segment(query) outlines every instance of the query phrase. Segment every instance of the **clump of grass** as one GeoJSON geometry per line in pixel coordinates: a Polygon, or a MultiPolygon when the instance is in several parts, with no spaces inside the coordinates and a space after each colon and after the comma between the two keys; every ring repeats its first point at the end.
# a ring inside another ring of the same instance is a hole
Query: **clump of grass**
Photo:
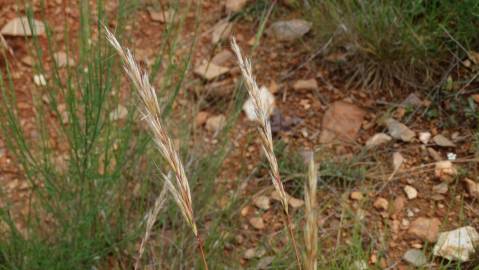
{"type": "Polygon", "coordinates": [[[329,50],[346,55],[347,59],[344,63],[352,82],[358,82],[367,87],[386,87],[396,84],[415,87],[422,87],[430,85],[435,82],[439,75],[447,71],[449,65],[456,57],[460,59],[468,54],[461,48],[474,49],[479,45],[479,38],[476,33],[479,25],[479,3],[473,0],[461,1],[448,0],[442,1],[369,1],[347,0],[327,0],[314,3],[309,10],[316,34],[321,40],[329,40],[332,36],[332,41],[329,50]]]}
{"type": "Polygon", "coordinates": [[[241,50],[233,37],[231,44],[234,51],[246,85],[246,88],[253,101],[254,110],[258,120],[257,123],[257,128],[261,143],[262,148],[270,165],[270,174],[272,179],[272,183],[276,191],[279,194],[286,218],[286,223],[295,252],[298,268],[301,269],[301,262],[299,253],[294,234],[292,230],[292,223],[288,208],[288,196],[284,188],[279,171],[278,163],[274,151],[271,127],[269,119],[270,112],[268,110],[266,105],[261,97],[259,88],[253,75],[251,63],[248,59],[244,59],[241,53],[241,50]]]}
{"type": "Polygon", "coordinates": [[[122,59],[124,63],[124,68],[135,87],[142,103],[141,106],[143,118],[148,125],[153,135],[154,141],[159,151],[168,164],[174,175],[174,181],[171,181],[169,177],[164,173],[163,176],[166,185],[178,206],[184,218],[191,228],[193,233],[197,239],[198,245],[205,269],[208,269],[202,241],[196,225],[193,209],[193,205],[190,188],[183,164],[173,142],[165,128],[164,124],[161,117],[161,111],[155,89],[149,82],[149,76],[146,72],[141,71],[132,54],[128,49],[124,50],[111,32],[105,27],[106,36],[111,45],[115,48],[122,59]]]}

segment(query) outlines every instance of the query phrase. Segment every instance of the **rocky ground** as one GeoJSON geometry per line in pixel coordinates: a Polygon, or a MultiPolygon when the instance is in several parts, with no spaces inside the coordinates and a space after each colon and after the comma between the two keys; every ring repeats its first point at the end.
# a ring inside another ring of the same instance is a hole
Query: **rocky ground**
{"type": "MultiPolygon", "coordinates": [[[[472,125],[459,125],[446,128],[439,118],[431,119],[423,114],[437,102],[429,93],[395,89],[364,89],[345,86],[343,75],[330,66],[342,56],[328,54],[326,50],[318,53],[311,24],[299,12],[281,4],[276,7],[282,11],[270,16],[264,32],[256,48],[257,21],[247,16],[233,19],[231,15],[246,9],[246,1],[205,1],[201,5],[203,15],[199,28],[199,38],[185,91],[198,94],[205,100],[230,100],[240,77],[228,40],[234,35],[245,52],[252,55],[258,83],[264,87],[264,99],[271,107],[271,120],[275,139],[284,143],[300,157],[312,151],[317,161],[324,165],[330,162],[337,165],[324,172],[337,171],[346,166],[349,170],[339,175],[320,175],[320,215],[318,220],[323,248],[349,244],[353,233],[352,223],[363,224],[362,235],[371,255],[368,261],[357,262],[356,269],[367,269],[367,265],[375,265],[383,269],[408,269],[413,266],[437,268],[443,257],[453,262],[472,261],[469,265],[473,265],[479,236],[475,230],[479,224],[477,201],[479,195],[478,168],[474,141],[475,131],[472,125]]],[[[230,187],[243,189],[242,195],[249,201],[238,212],[237,220],[239,230],[233,252],[246,268],[250,260],[258,258],[266,265],[270,259],[261,242],[269,238],[275,246],[283,244],[273,239],[283,225],[278,202],[269,182],[264,178],[239,183],[236,177],[242,169],[252,170],[258,167],[261,152],[258,139],[250,136],[254,131],[254,117],[246,102],[244,111],[234,128],[231,139],[235,146],[224,164],[221,183],[230,187]]],[[[0,7],[0,27],[6,43],[13,53],[14,73],[19,99],[17,103],[27,131],[34,121],[29,88],[43,85],[47,79],[41,74],[34,74],[23,39],[14,36],[8,26],[17,16],[13,1],[0,7]]],[[[152,8],[139,10],[137,25],[142,25],[133,34],[133,47],[138,58],[148,64],[159,42],[166,14],[152,8]]],[[[224,126],[227,116],[220,106],[208,101],[201,104],[194,123],[201,131],[199,141],[215,147],[217,132],[224,126]]],[[[15,202],[21,203],[28,195],[28,187],[4,146],[0,141],[0,178],[2,185],[15,202]]],[[[292,196],[289,202],[299,220],[304,202],[292,186],[288,187],[292,196]]],[[[48,2],[46,13],[55,25],[55,14],[62,14],[63,6],[48,2]]],[[[183,39],[192,39],[193,14],[189,14],[183,39]]],[[[76,26],[77,11],[71,7],[67,16],[71,25],[76,26]]],[[[183,94],[179,97],[179,103],[187,104],[198,100],[183,94]]],[[[64,65],[69,64],[59,49],[56,60],[64,65]]],[[[470,94],[470,98],[479,104],[479,95],[470,94]]],[[[115,117],[121,118],[123,109],[119,109],[115,117]]],[[[179,48],[178,53],[186,52],[186,48],[179,48]]],[[[453,100],[443,101],[446,107],[453,100]]]]}

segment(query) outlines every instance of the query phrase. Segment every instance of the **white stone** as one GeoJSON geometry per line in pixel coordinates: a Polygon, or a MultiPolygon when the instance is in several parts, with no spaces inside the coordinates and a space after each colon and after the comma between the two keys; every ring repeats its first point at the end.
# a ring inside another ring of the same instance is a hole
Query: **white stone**
{"type": "Polygon", "coordinates": [[[472,255],[474,254],[479,243],[479,234],[474,228],[470,226],[466,226],[455,230],[440,233],[437,243],[434,247],[433,252],[434,256],[439,256],[445,258],[449,260],[454,260],[462,262],[470,261],[472,255]]]}
{"type": "Polygon", "coordinates": [[[403,259],[409,263],[417,267],[425,266],[424,265],[428,262],[427,258],[423,252],[422,250],[414,249],[410,249],[404,254],[403,259]]]}
{"type": "Polygon", "coordinates": [[[427,145],[431,137],[431,133],[429,132],[420,132],[419,135],[419,139],[423,144],[427,145]]]}
{"type": "Polygon", "coordinates": [[[394,119],[391,118],[386,120],[386,123],[388,130],[389,133],[393,138],[403,140],[401,141],[410,142],[415,136],[415,132],[410,129],[405,125],[401,123],[394,119]]]}
{"type": "Polygon", "coordinates": [[[256,229],[261,230],[265,228],[265,225],[263,219],[260,217],[254,217],[249,219],[249,223],[256,229]]]}
{"type": "Polygon", "coordinates": [[[261,196],[255,197],[253,200],[254,205],[259,208],[265,210],[269,209],[270,207],[270,201],[269,197],[262,195],[261,196]]]}
{"type": "Polygon", "coordinates": [[[416,189],[413,187],[409,185],[406,185],[404,188],[404,192],[405,192],[409,200],[411,200],[417,198],[418,193],[416,189]]]}
{"type": "Polygon", "coordinates": [[[212,116],[207,119],[206,124],[205,126],[207,130],[213,132],[217,132],[219,131],[225,126],[226,122],[226,118],[224,115],[220,114],[218,115],[212,116]]]}
{"type": "Polygon", "coordinates": [[[46,86],[46,80],[43,74],[37,74],[33,76],[34,83],[38,86],[46,86]]]}
{"type": "Polygon", "coordinates": [[[289,41],[297,39],[309,32],[313,24],[304,20],[298,19],[294,19],[287,21],[280,21],[276,22],[271,26],[271,30],[273,34],[278,40],[289,41]]]}
{"type": "MultiPolygon", "coordinates": [[[[262,86],[259,91],[260,91],[260,99],[266,109],[268,118],[272,113],[275,105],[275,99],[274,97],[265,86],[262,86]]],[[[254,105],[253,100],[250,96],[246,102],[245,102],[243,106],[243,110],[250,121],[257,121],[259,120],[255,110],[255,106],[254,105]]]]}
{"type": "Polygon", "coordinates": [[[384,133],[377,133],[367,140],[366,144],[364,144],[368,147],[374,147],[379,145],[384,144],[392,140],[392,138],[388,135],[384,133]]]}

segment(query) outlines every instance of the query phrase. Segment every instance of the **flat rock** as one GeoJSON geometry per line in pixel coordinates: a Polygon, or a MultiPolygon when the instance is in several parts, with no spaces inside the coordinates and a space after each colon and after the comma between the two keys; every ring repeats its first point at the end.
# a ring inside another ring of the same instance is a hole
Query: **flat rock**
{"type": "Polygon", "coordinates": [[[264,229],[265,227],[265,225],[263,219],[260,217],[254,217],[249,219],[249,222],[255,229],[260,230],[264,229]]]}
{"type": "Polygon", "coordinates": [[[430,157],[436,161],[440,161],[444,160],[440,153],[433,149],[434,148],[428,147],[427,150],[430,157]]]}
{"type": "Polygon", "coordinates": [[[427,241],[432,243],[436,242],[441,224],[441,221],[437,218],[430,218],[420,217],[411,222],[408,232],[411,235],[424,241],[427,241]]]}
{"type": "Polygon", "coordinates": [[[45,33],[45,26],[43,22],[33,19],[31,20],[33,28],[30,27],[29,19],[26,17],[18,17],[11,20],[5,25],[3,27],[0,31],[1,34],[5,36],[23,36],[44,35],[45,33]]]}
{"type": "Polygon", "coordinates": [[[407,142],[410,142],[415,136],[415,132],[410,129],[405,125],[394,119],[390,118],[386,120],[386,124],[388,129],[389,134],[394,138],[397,139],[407,142]]]}
{"type": "Polygon", "coordinates": [[[402,156],[400,152],[394,152],[393,155],[393,168],[395,171],[400,169],[399,168],[401,167],[405,160],[403,156],[402,156]]]}
{"type": "Polygon", "coordinates": [[[440,161],[435,163],[435,168],[434,173],[435,171],[435,177],[436,177],[443,181],[448,182],[452,182],[455,178],[458,173],[456,169],[451,161],[445,160],[447,161],[440,161]]]}
{"type": "MultiPolygon", "coordinates": [[[[265,86],[260,87],[260,97],[261,101],[265,106],[269,116],[272,114],[275,106],[275,98],[265,86]]],[[[257,121],[259,120],[255,110],[253,99],[250,96],[246,102],[245,102],[243,106],[243,110],[250,121],[257,121]]]]}
{"type": "Polygon", "coordinates": [[[428,263],[428,260],[423,251],[418,249],[408,249],[403,256],[403,259],[410,264],[416,267],[421,267],[428,263]]]}
{"type": "Polygon", "coordinates": [[[314,79],[300,80],[296,81],[293,85],[293,88],[296,90],[313,90],[318,89],[318,85],[317,81],[313,78],[314,79]]]}
{"type": "Polygon", "coordinates": [[[211,42],[214,44],[218,43],[220,41],[229,37],[231,33],[233,25],[233,23],[232,23],[227,20],[222,20],[217,23],[217,24],[213,26],[213,29],[211,38],[211,42]]]}
{"type": "Polygon", "coordinates": [[[330,106],[324,115],[322,121],[322,129],[320,137],[320,143],[330,143],[337,139],[349,142],[354,141],[360,128],[366,112],[358,106],[344,101],[337,101],[330,106]]]}
{"type": "Polygon", "coordinates": [[[392,138],[388,135],[384,133],[377,133],[367,140],[365,145],[370,148],[378,146],[386,143],[392,140],[392,138]]]}
{"type": "Polygon", "coordinates": [[[267,210],[270,208],[270,201],[269,197],[262,195],[260,196],[258,196],[253,199],[253,202],[256,207],[260,209],[267,210]]]}
{"type": "Polygon", "coordinates": [[[439,256],[451,260],[463,262],[469,261],[471,257],[475,252],[479,244],[479,234],[474,228],[470,226],[466,226],[454,230],[441,233],[437,242],[433,249],[434,256],[439,256]]]}
{"type": "Polygon", "coordinates": [[[380,197],[378,197],[375,201],[373,205],[377,210],[384,211],[388,210],[389,204],[387,199],[380,197]]]}
{"type": "Polygon", "coordinates": [[[351,200],[358,201],[362,200],[364,197],[364,196],[361,192],[357,191],[353,191],[352,193],[351,191],[350,198],[351,200]]]}
{"type": "Polygon", "coordinates": [[[204,79],[207,80],[211,80],[216,78],[229,72],[230,69],[226,67],[219,66],[213,63],[206,63],[197,67],[194,71],[194,73],[200,76],[204,79]]]}
{"type": "Polygon", "coordinates": [[[444,183],[441,183],[437,185],[433,186],[432,190],[434,193],[441,194],[446,194],[448,191],[448,184],[446,182],[442,182],[444,183]]]}
{"type": "Polygon", "coordinates": [[[211,62],[219,66],[223,65],[224,64],[231,59],[233,59],[234,55],[233,54],[230,50],[226,49],[224,49],[218,53],[212,58],[211,62]]]}
{"type": "Polygon", "coordinates": [[[277,39],[281,41],[291,41],[300,38],[310,31],[311,27],[312,27],[312,23],[301,19],[292,19],[294,20],[282,21],[278,21],[272,24],[271,29],[273,36],[277,39]]]}
{"type": "Polygon", "coordinates": [[[406,185],[404,188],[404,192],[405,192],[408,199],[411,200],[417,198],[418,193],[416,189],[413,187],[409,185],[406,185]]]}
{"type": "Polygon", "coordinates": [[[205,126],[207,130],[213,132],[217,132],[219,131],[225,126],[226,122],[226,118],[223,114],[219,114],[219,115],[212,116],[207,119],[206,124],[205,126]]]}
{"type": "Polygon", "coordinates": [[[432,138],[433,142],[439,146],[444,147],[455,147],[456,145],[450,140],[444,136],[440,134],[437,135],[432,138]]]}
{"type": "Polygon", "coordinates": [[[238,12],[242,10],[246,4],[248,0],[226,0],[225,7],[227,12],[238,12]]]}

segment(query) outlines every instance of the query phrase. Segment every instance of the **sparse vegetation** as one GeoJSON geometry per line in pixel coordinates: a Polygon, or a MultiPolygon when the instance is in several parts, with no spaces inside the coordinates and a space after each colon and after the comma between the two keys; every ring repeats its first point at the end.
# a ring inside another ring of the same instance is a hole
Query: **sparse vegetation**
{"type": "Polygon", "coordinates": [[[455,1],[377,1],[339,0],[247,1],[239,10],[223,1],[81,1],[68,6],[44,1],[28,2],[14,10],[0,8],[0,26],[12,17],[25,15],[31,28],[37,20],[45,23],[45,34],[0,37],[0,269],[32,270],[55,269],[332,269],[392,269],[406,264],[403,251],[413,248],[425,254],[429,266],[439,269],[476,269],[477,255],[468,264],[433,256],[431,238],[411,236],[409,229],[418,216],[441,224],[436,234],[465,225],[479,225],[476,206],[479,195],[477,177],[479,98],[477,93],[479,62],[479,3],[473,0],[455,1]],[[313,26],[294,40],[280,40],[270,29],[275,21],[303,18],[302,29],[313,26]],[[394,118],[413,133],[411,140],[395,137],[384,119],[394,118]],[[275,132],[271,132],[270,112],[259,90],[263,84],[269,87],[275,109],[275,132]],[[325,127],[325,114],[337,100],[343,104],[331,128],[325,127]],[[203,76],[195,69],[204,63],[228,70],[217,76],[203,76]],[[321,142],[321,135],[343,125],[346,136],[338,137],[330,144],[321,142]],[[412,89],[419,94],[415,103],[403,104],[397,90],[412,89]],[[242,107],[249,96],[258,122],[242,116],[242,107]],[[377,96],[350,88],[351,83],[376,88],[377,96]],[[224,27],[215,43],[212,38],[217,22],[231,23],[231,29],[224,27]],[[367,140],[380,132],[385,142],[369,147],[367,140]],[[444,135],[446,147],[433,140],[435,135],[444,135]],[[357,116],[342,118],[354,104],[357,116]],[[417,194],[411,198],[404,189],[405,185],[417,194]],[[425,143],[418,134],[431,131],[425,143]],[[437,172],[437,160],[444,160],[442,171],[437,172]],[[216,88],[227,93],[215,96],[216,88]],[[65,60],[59,64],[59,51],[65,60]],[[402,158],[398,166],[394,156],[402,158]]]}

